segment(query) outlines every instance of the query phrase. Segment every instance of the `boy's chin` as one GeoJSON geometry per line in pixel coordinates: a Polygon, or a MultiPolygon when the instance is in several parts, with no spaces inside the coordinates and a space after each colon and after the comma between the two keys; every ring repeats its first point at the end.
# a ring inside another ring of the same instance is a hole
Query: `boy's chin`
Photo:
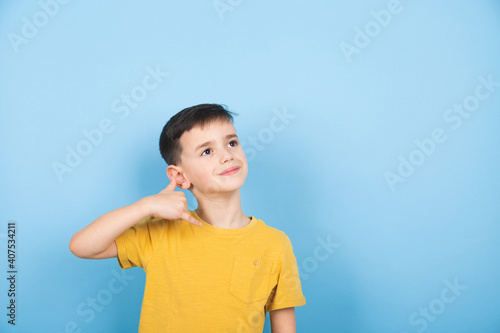
{"type": "Polygon", "coordinates": [[[201,195],[209,195],[226,194],[237,191],[242,187],[244,182],[238,183],[234,182],[236,183],[228,184],[212,184],[208,185],[203,188],[197,188],[196,191],[194,189],[192,185],[189,190],[193,193],[193,194],[198,193],[201,195]]]}

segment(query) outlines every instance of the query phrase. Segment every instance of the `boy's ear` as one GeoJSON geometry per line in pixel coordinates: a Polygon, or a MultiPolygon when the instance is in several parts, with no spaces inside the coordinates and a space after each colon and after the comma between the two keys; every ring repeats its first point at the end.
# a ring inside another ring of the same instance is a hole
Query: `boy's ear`
{"type": "Polygon", "coordinates": [[[175,178],[177,186],[183,189],[189,189],[191,185],[190,181],[189,180],[185,175],[182,169],[182,168],[172,165],[168,166],[166,172],[169,179],[175,178]]]}

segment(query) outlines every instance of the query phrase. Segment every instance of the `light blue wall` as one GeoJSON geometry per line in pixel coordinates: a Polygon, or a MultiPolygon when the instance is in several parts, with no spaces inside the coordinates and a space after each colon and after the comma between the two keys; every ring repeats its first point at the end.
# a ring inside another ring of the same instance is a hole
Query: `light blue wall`
{"type": "MultiPolygon", "coordinates": [[[[71,235],[101,215],[166,187],[165,165],[158,152],[157,141],[164,123],[182,108],[204,102],[222,103],[238,113],[235,124],[250,161],[249,175],[242,189],[243,210],[288,234],[294,246],[307,305],[296,309],[298,332],[385,333],[419,332],[492,333],[500,331],[500,158],[500,3],[491,1],[271,1],[227,0],[130,2],[42,0],[38,1],[3,1],[0,5],[0,132],[1,147],[0,198],[0,332],[135,332],[138,325],[144,278],[142,269],[121,270],[115,260],[87,261],[76,258],[67,250],[71,235]],[[7,324],[7,228],[9,221],[17,222],[16,327],[7,324]],[[124,95],[137,99],[127,106],[124,95]],[[77,159],[70,150],[88,155],[77,159]],[[83,133],[93,133],[93,143],[83,133]],[[147,77],[156,71],[156,82],[147,77]]],[[[188,193],[190,209],[196,208],[196,200],[188,193]]]]}

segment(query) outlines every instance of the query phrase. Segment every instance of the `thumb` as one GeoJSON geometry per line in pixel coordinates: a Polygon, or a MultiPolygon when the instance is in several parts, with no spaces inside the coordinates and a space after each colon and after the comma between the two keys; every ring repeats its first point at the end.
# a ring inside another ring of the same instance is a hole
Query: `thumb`
{"type": "Polygon", "coordinates": [[[175,177],[172,177],[171,181],[170,182],[166,188],[165,191],[174,191],[177,185],[175,177]]]}

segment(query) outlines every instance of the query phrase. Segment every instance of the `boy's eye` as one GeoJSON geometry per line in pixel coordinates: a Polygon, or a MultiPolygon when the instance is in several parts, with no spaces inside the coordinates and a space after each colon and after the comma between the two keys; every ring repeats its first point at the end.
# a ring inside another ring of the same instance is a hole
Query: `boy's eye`
{"type": "MultiPolygon", "coordinates": [[[[229,144],[231,147],[235,147],[239,145],[237,144],[239,144],[237,140],[233,140],[232,141],[231,140],[229,144]]],[[[204,156],[209,154],[211,150],[212,149],[208,148],[207,149],[203,151],[201,155],[204,156]],[[209,152],[206,154],[204,153],[209,152]]]]}

